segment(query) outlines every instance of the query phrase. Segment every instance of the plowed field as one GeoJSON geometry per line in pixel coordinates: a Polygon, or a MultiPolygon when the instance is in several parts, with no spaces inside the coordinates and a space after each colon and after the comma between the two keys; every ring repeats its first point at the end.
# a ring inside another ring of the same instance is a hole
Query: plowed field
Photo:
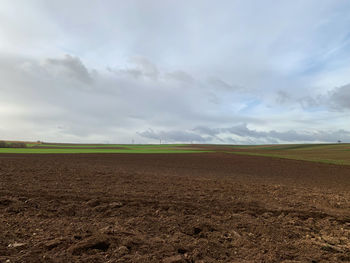
{"type": "Polygon", "coordinates": [[[0,262],[163,262],[167,263],[188,262],[350,262],[350,166],[335,165],[275,158],[217,153],[182,154],[72,154],[50,155],[0,154],[0,262]]]}

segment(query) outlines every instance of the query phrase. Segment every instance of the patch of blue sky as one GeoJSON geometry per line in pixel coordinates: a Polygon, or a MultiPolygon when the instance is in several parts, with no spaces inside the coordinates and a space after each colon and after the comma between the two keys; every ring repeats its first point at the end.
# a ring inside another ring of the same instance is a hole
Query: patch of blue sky
{"type": "Polygon", "coordinates": [[[244,107],[242,107],[239,111],[240,114],[244,114],[249,113],[253,110],[258,106],[262,104],[263,102],[259,99],[254,99],[246,101],[244,107]]]}
{"type": "Polygon", "coordinates": [[[297,73],[299,75],[303,76],[316,74],[325,71],[333,70],[338,68],[343,67],[348,64],[350,64],[349,60],[350,50],[350,32],[343,38],[343,40],[336,45],[332,47],[327,50],[322,50],[310,57],[308,57],[301,62],[301,66],[297,73]]]}
{"type": "Polygon", "coordinates": [[[328,112],[328,108],[324,106],[318,105],[320,106],[312,106],[303,108],[303,111],[306,112],[310,113],[319,112],[328,112]]]}

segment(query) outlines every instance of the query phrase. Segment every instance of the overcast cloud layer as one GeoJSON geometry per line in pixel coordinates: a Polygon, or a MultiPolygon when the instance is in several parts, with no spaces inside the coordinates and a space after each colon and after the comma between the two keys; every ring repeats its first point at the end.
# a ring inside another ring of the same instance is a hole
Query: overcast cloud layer
{"type": "Polygon", "coordinates": [[[246,144],[350,141],[350,2],[346,0],[255,1],[251,0],[223,1],[181,1],[148,0],[130,1],[36,0],[25,1],[3,0],[0,7],[0,139],[33,140],[64,142],[86,142],[135,143],[177,142],[246,144]]]}

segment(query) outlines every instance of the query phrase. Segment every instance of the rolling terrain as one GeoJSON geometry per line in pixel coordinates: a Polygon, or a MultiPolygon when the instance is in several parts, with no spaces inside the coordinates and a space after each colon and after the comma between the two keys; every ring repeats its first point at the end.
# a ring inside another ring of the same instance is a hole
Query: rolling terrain
{"type": "Polygon", "coordinates": [[[350,165],[350,144],[299,144],[277,145],[213,145],[187,144],[171,144],[151,145],[147,144],[143,145],[132,144],[128,145],[124,144],[77,144],[33,143],[27,143],[27,148],[0,148],[0,153],[17,153],[40,154],[76,153],[163,153],[187,153],[210,152],[219,152],[246,155],[261,156],[320,162],[325,163],[345,165],[350,165]]]}
{"type": "MultiPolygon", "coordinates": [[[[294,149],[265,149],[251,147],[178,145],[161,147],[169,153],[135,153],[16,154],[0,153],[0,262],[163,262],[167,263],[188,262],[350,262],[350,166],[252,155],[270,154],[274,150],[283,157],[293,158],[294,151],[304,152],[316,151],[317,146],[313,149],[302,148],[294,149]]],[[[143,150],[160,149],[159,146],[139,146],[143,150]]],[[[40,151],[44,145],[27,149],[40,151]]],[[[296,158],[310,158],[309,153],[296,158]]]]}

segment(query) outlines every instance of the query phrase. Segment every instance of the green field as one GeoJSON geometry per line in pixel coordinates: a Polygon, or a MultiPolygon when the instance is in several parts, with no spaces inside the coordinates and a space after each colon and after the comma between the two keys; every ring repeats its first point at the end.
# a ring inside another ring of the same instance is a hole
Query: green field
{"type": "Polygon", "coordinates": [[[350,144],[297,144],[293,145],[280,145],[258,146],[251,148],[239,147],[230,152],[237,154],[263,156],[301,160],[318,162],[325,163],[345,165],[350,165],[350,144]]]}
{"type": "Polygon", "coordinates": [[[308,161],[345,165],[350,165],[350,144],[297,144],[275,145],[197,145],[175,144],[150,145],[118,144],[79,144],[31,143],[27,143],[27,148],[0,148],[0,153],[17,153],[40,154],[65,154],[70,153],[74,154],[85,153],[153,153],[161,154],[168,153],[193,153],[216,152],[244,155],[262,156],[278,158],[283,158],[308,161]]]}
{"type": "Polygon", "coordinates": [[[0,149],[0,153],[17,153],[40,154],[49,154],[78,153],[187,153],[206,152],[204,151],[193,150],[189,150],[155,149],[47,149],[25,148],[2,148],[4,149],[0,149]]]}
{"type": "Polygon", "coordinates": [[[131,145],[123,144],[27,144],[27,147],[36,148],[42,148],[46,147],[55,148],[76,148],[74,149],[83,148],[95,149],[98,148],[117,148],[115,147],[122,148],[136,148],[134,149],[144,148],[148,149],[149,148],[165,148],[174,147],[187,146],[184,144],[169,144],[155,145],[149,144],[145,145],[145,144],[138,145],[130,144],[131,145]]]}
{"type": "Polygon", "coordinates": [[[90,144],[92,145],[84,144],[32,144],[28,143],[26,148],[0,148],[0,153],[13,153],[48,154],[77,153],[187,153],[204,152],[203,150],[195,149],[191,149],[184,147],[185,145],[130,145],[108,144],[90,144]]]}

